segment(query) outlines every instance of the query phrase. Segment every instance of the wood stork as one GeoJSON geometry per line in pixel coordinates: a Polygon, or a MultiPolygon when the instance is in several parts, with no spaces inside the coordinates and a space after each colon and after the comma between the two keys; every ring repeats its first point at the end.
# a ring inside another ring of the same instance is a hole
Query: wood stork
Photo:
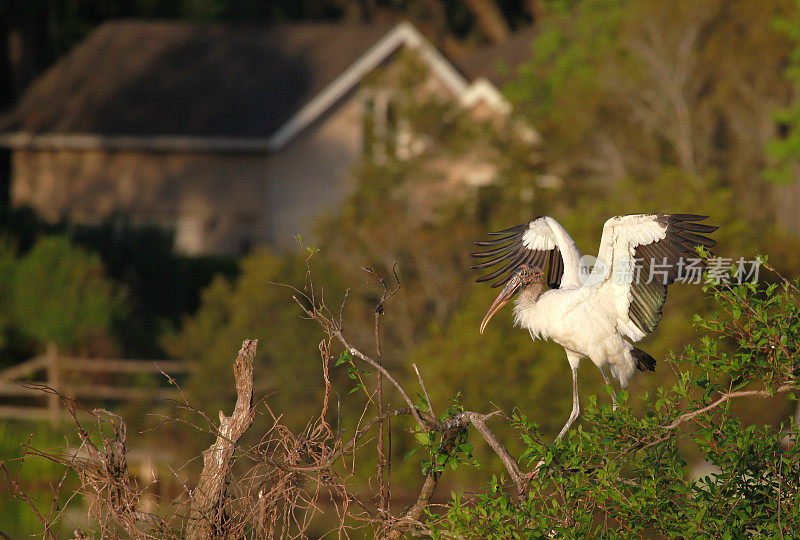
{"type": "MultiPolygon", "coordinates": [[[[493,287],[504,286],[481,322],[481,334],[493,315],[517,294],[514,310],[515,324],[527,329],[533,339],[550,339],[564,347],[572,373],[573,410],[557,438],[562,438],[579,414],[577,371],[581,358],[589,358],[600,370],[607,385],[611,385],[605,367],[625,387],[634,370],[654,370],[656,362],[650,355],[631,345],[655,330],[661,319],[667,286],[702,269],[703,263],[695,248],[699,245],[709,248],[717,244],[714,240],[701,234],[714,232],[718,227],[697,223],[708,217],[690,214],[637,214],[610,218],[604,225],[598,256],[591,272],[568,232],[553,218],[546,216],[539,217],[528,223],[500,231],[488,233],[494,239],[475,243],[489,250],[471,254],[486,261],[471,267],[480,270],[500,265],[488,274],[478,278],[479,282],[494,280],[493,287]]],[[[616,397],[611,386],[613,403],[616,409],[616,397]]]]}

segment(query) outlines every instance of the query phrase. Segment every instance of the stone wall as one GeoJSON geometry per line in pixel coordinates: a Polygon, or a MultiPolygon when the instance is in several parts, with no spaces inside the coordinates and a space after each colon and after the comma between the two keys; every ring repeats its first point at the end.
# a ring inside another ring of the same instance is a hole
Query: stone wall
{"type": "Polygon", "coordinates": [[[16,149],[12,157],[13,178],[11,191],[12,205],[33,207],[44,219],[55,221],[65,217],[80,223],[97,223],[114,214],[125,214],[135,223],[154,223],[174,231],[177,250],[187,254],[239,254],[251,245],[267,243],[282,247],[293,246],[295,235],[312,236],[314,224],[320,214],[335,211],[350,188],[347,174],[358,158],[362,146],[360,99],[352,97],[276,154],[198,153],[49,149],[16,149]]]}
{"type": "Polygon", "coordinates": [[[208,154],[90,150],[18,150],[13,153],[12,203],[16,206],[31,206],[44,218],[53,221],[66,217],[80,223],[96,223],[114,214],[128,215],[134,223],[155,223],[174,230],[177,250],[189,254],[217,253],[234,254],[265,237],[267,224],[264,210],[267,205],[267,157],[263,155],[208,154]]]}

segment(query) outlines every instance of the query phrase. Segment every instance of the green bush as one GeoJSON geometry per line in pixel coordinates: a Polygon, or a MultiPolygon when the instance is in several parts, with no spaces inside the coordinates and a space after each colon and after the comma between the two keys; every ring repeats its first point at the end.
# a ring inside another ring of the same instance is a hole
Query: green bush
{"type": "Polygon", "coordinates": [[[52,343],[60,348],[67,349],[76,347],[92,336],[102,335],[110,330],[114,321],[122,312],[124,306],[121,294],[106,276],[99,256],[75,247],[67,238],[51,236],[40,239],[34,246],[16,265],[11,295],[15,322],[23,334],[42,344],[52,343]]]}

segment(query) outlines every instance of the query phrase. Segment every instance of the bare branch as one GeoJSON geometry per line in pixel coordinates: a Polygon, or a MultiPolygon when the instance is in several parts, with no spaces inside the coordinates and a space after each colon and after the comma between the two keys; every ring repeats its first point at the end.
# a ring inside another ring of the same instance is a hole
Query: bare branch
{"type": "MultiPolygon", "coordinates": [[[[384,448],[384,435],[385,423],[380,421],[377,440],[377,480],[380,492],[379,510],[384,514],[388,512],[390,500],[390,493],[389,489],[390,479],[388,473],[388,462],[384,448]]],[[[374,326],[376,349],[376,362],[382,367],[381,324],[381,316],[383,315],[385,302],[400,290],[400,282],[396,272],[396,261],[392,270],[398,286],[390,292],[386,282],[378,273],[369,268],[361,268],[371,274],[380,282],[383,288],[383,293],[374,310],[374,326]]],[[[383,375],[379,371],[377,379],[377,390],[378,413],[381,417],[384,412],[383,387],[383,375]]]]}
{"type": "Polygon", "coordinates": [[[216,441],[203,454],[204,467],[192,496],[192,509],[187,531],[187,538],[209,538],[218,536],[223,519],[223,502],[226,479],[236,444],[241,436],[252,423],[254,417],[251,408],[253,392],[253,367],[258,340],[245,340],[235,362],[234,370],[237,392],[237,401],[232,416],[228,417],[219,411],[220,425],[216,441]]]}
{"type": "Polygon", "coordinates": [[[337,331],[333,334],[352,355],[371,365],[385,376],[395,387],[412,410],[412,414],[422,430],[428,431],[431,427],[432,422],[431,419],[423,419],[413,402],[404,389],[399,383],[384,367],[380,365],[374,360],[360,351],[350,344],[341,331],[337,331]]]}
{"type": "Polygon", "coordinates": [[[782,394],[797,390],[797,386],[793,384],[785,384],[774,390],[756,390],[740,391],[724,393],[718,400],[702,408],[682,414],[672,422],[662,427],[664,429],[671,430],[686,422],[719,406],[731,399],[742,397],[770,397],[776,394],[782,394]]]}
{"type": "Polygon", "coordinates": [[[343,300],[340,306],[339,321],[338,325],[339,329],[343,329],[343,323],[344,311],[346,304],[348,300],[351,289],[349,288],[345,291],[343,300]]]}
{"type": "Polygon", "coordinates": [[[409,525],[413,525],[416,520],[420,517],[422,513],[429,504],[439,480],[439,475],[432,472],[427,475],[416,501],[409,508],[397,522],[391,524],[392,529],[385,537],[390,540],[400,538],[409,525]]]}
{"type": "Polygon", "coordinates": [[[433,406],[423,379],[422,378],[416,363],[412,363],[412,366],[416,374],[421,387],[422,387],[425,397],[427,405],[431,415],[434,417],[436,417],[435,413],[433,409],[433,406]]]}

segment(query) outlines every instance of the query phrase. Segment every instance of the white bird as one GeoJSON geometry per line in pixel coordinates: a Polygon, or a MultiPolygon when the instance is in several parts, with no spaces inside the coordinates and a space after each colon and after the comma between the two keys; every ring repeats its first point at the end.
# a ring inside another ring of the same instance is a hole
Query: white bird
{"type": "MultiPolygon", "coordinates": [[[[497,280],[492,287],[505,286],[490,307],[479,328],[482,334],[491,317],[517,294],[514,311],[516,325],[528,329],[532,339],[549,339],[563,346],[572,372],[573,411],[556,439],[562,438],[580,413],[576,373],[581,359],[588,358],[599,368],[607,385],[611,386],[605,366],[624,388],[635,369],[654,371],[656,362],[650,355],[632,345],[656,329],[661,319],[667,286],[702,270],[704,264],[696,250],[698,245],[708,248],[717,244],[714,240],[699,233],[713,233],[718,227],[697,223],[708,217],[689,214],[637,214],[610,218],[604,225],[598,256],[591,273],[570,235],[555,219],[543,215],[526,224],[487,234],[501,237],[475,244],[492,248],[472,255],[487,260],[470,268],[483,269],[502,265],[476,281],[497,280]]],[[[612,386],[612,399],[615,409],[617,404],[612,386]]]]}

